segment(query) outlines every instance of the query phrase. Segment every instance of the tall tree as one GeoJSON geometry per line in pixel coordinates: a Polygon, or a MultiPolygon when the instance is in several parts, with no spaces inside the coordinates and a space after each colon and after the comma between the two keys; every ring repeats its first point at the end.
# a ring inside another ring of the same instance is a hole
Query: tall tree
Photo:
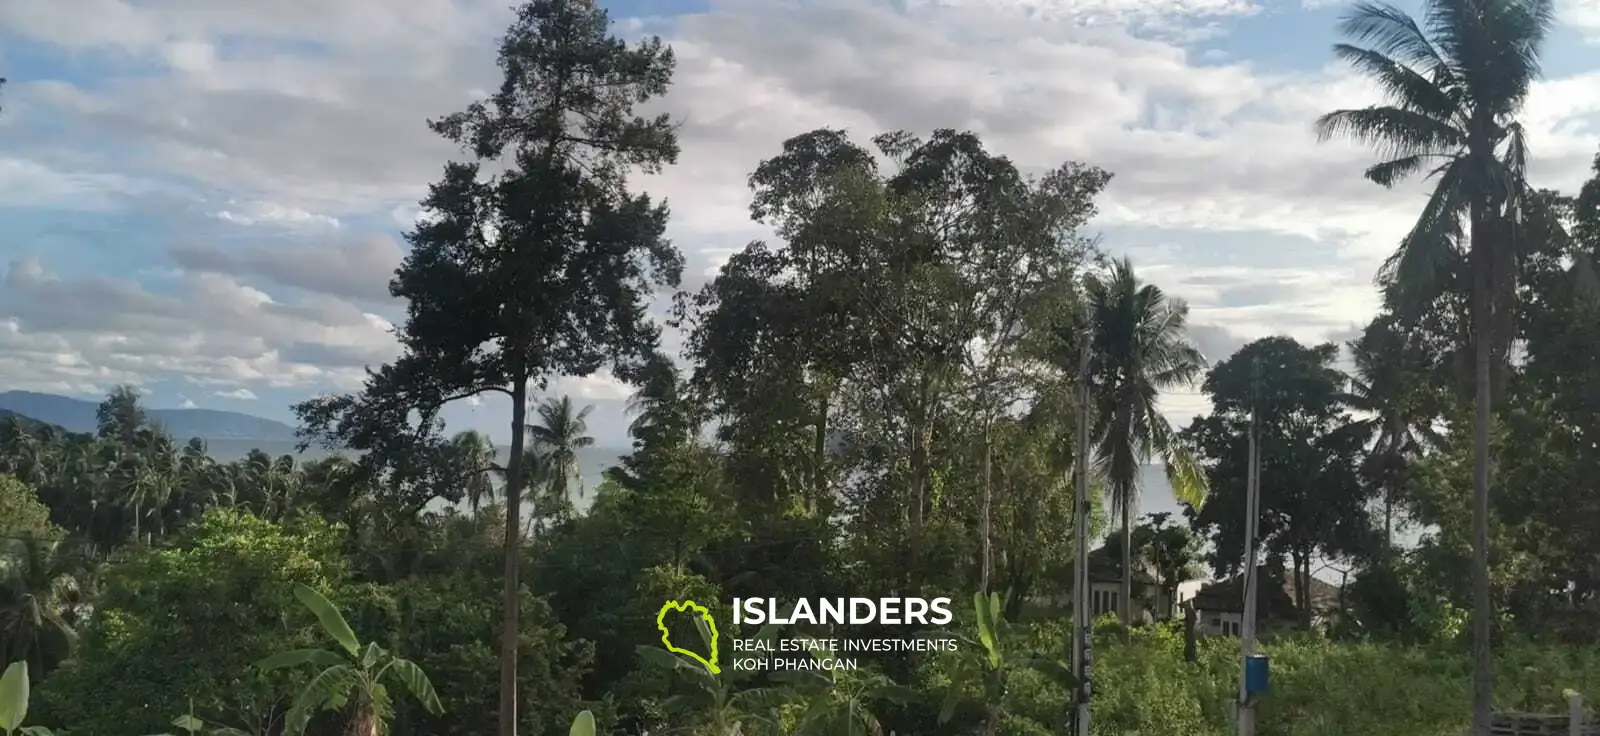
{"type": "Polygon", "coordinates": [[[1493,686],[1488,558],[1489,424],[1492,416],[1491,381],[1497,359],[1507,353],[1511,332],[1518,231],[1525,214],[1527,143],[1517,117],[1539,72],[1538,53],[1554,19],[1554,0],[1430,0],[1425,4],[1422,24],[1392,5],[1362,1],[1340,24],[1340,32],[1355,43],[1335,45],[1334,53],[1380,84],[1388,104],[1329,112],[1316,122],[1320,138],[1349,137],[1376,146],[1383,160],[1366,170],[1367,179],[1386,187],[1422,171],[1435,185],[1418,221],[1379,274],[1403,316],[1414,318],[1442,292],[1454,290],[1449,274],[1470,273],[1471,327],[1476,402],[1474,495],[1474,729],[1477,736],[1488,736],[1493,686]]]}
{"type": "MultiPolygon", "coordinates": [[[[429,217],[407,236],[412,248],[391,285],[391,293],[408,301],[408,318],[401,332],[405,355],[370,378],[362,413],[403,427],[419,409],[424,433],[437,430],[437,409],[448,401],[494,391],[511,397],[510,452],[507,464],[504,605],[501,651],[500,734],[514,736],[517,729],[517,644],[521,539],[520,524],[530,387],[540,391],[554,375],[590,375],[609,362],[618,376],[631,381],[659,343],[659,328],[647,318],[647,302],[658,285],[676,286],[681,277],[683,257],[664,237],[668,207],[627,189],[627,177],[636,170],[651,174],[677,159],[678,147],[669,117],[639,118],[633,108],[667,92],[674,65],[673,53],[655,37],[631,45],[609,34],[608,14],[589,0],[530,0],[522,4],[498,51],[503,84],[490,98],[429,125],[443,137],[464,147],[476,161],[450,163],[423,203],[429,217]]],[[[344,407],[326,401],[302,414],[325,428],[336,422],[344,407]]],[[[384,442],[383,432],[340,421],[349,434],[371,433],[370,442],[384,442]]]]}
{"type": "Polygon", "coordinates": [[[944,356],[955,356],[965,410],[962,417],[978,429],[980,452],[978,462],[979,591],[989,593],[994,564],[995,466],[995,430],[1001,419],[1015,413],[1018,404],[1040,391],[1034,350],[1041,326],[1054,319],[1071,294],[1073,281],[1092,249],[1078,229],[1096,214],[1094,199],[1110,179],[1105,171],[1077,163],[1067,163],[1034,180],[1024,176],[1009,159],[987,151],[978,135],[945,129],[924,140],[902,133],[879,137],[881,151],[901,161],[902,169],[887,183],[897,205],[894,223],[916,235],[899,244],[921,262],[907,288],[894,289],[904,296],[917,295],[919,303],[907,304],[900,321],[913,325],[929,314],[944,356]]]}
{"type": "Polygon", "coordinates": [[[1315,556],[1344,557],[1367,551],[1375,540],[1358,471],[1362,448],[1359,434],[1342,430],[1350,420],[1342,401],[1347,378],[1333,366],[1339,350],[1335,343],[1307,347],[1288,337],[1271,337],[1252,342],[1210,370],[1202,386],[1213,406],[1212,415],[1197,418],[1185,431],[1202,458],[1214,494],[1201,511],[1185,510],[1193,529],[1209,535],[1213,544],[1212,565],[1221,576],[1243,569],[1248,465],[1248,433],[1252,411],[1258,417],[1260,506],[1258,544],[1266,553],[1263,565],[1288,559],[1303,612],[1315,556]]]}
{"type": "Polygon", "coordinates": [[[138,389],[130,385],[120,385],[113,389],[104,401],[96,408],[97,437],[112,440],[127,449],[131,449],[137,444],[140,430],[149,425],[148,416],[141,406],[138,389]]]}
{"type": "Polygon", "coordinates": [[[995,500],[997,465],[989,449],[967,456],[960,427],[999,427],[1007,410],[1028,394],[1020,345],[1044,305],[1072,282],[1092,248],[1080,232],[1110,174],[1071,162],[1031,180],[1012,162],[987,150],[978,135],[945,129],[923,139],[901,130],[876,136],[872,148],[856,144],[842,131],[821,129],[785,140],[782,153],[759,164],[752,177],[754,219],[772,226],[786,247],[754,243],[735,256],[694,300],[690,351],[697,363],[691,387],[705,398],[731,448],[733,473],[759,480],[737,486],[818,518],[835,518],[833,504],[848,504],[852,522],[905,539],[906,546],[884,545],[882,559],[908,586],[926,583],[917,574],[959,557],[977,560],[980,585],[995,555],[988,526],[1005,503],[995,500]],[[989,465],[988,480],[973,483],[975,504],[958,500],[948,482],[968,469],[989,465]],[[949,555],[924,554],[924,544],[947,544],[976,528],[974,550],[947,548],[949,555]]]}
{"type": "MultiPolygon", "coordinates": [[[[1127,259],[1112,263],[1109,273],[1089,275],[1085,280],[1086,317],[1091,327],[1091,398],[1094,413],[1092,435],[1114,513],[1121,516],[1122,560],[1132,560],[1132,518],[1138,502],[1140,469],[1158,455],[1164,461],[1176,498],[1196,508],[1205,503],[1206,483],[1177,433],[1158,409],[1159,392],[1192,385],[1205,368],[1205,359],[1186,337],[1187,306],[1152,284],[1140,282],[1127,259]]],[[[1132,565],[1122,565],[1121,619],[1126,625],[1132,618],[1132,565]]]]}
{"type": "MultiPolygon", "coordinates": [[[[686,394],[686,387],[680,372],[667,356],[662,355],[646,370],[642,387],[628,400],[627,411],[634,417],[627,428],[637,450],[659,447],[673,447],[698,435],[699,424],[695,409],[686,394]]],[[[624,467],[630,467],[628,459],[624,459],[624,467]]]]}
{"type": "Polygon", "coordinates": [[[1200,553],[1199,537],[1186,525],[1168,523],[1171,517],[1170,512],[1156,512],[1145,516],[1147,521],[1136,526],[1133,533],[1132,556],[1133,563],[1144,568],[1155,578],[1157,593],[1151,596],[1148,607],[1164,616],[1170,616],[1177,597],[1177,590],[1183,583],[1202,578],[1202,573],[1198,564],[1200,553]]]}
{"type": "Polygon", "coordinates": [[[730,259],[713,281],[681,307],[690,329],[689,352],[696,362],[690,386],[706,398],[709,410],[727,419],[718,434],[745,457],[761,462],[735,466],[736,475],[761,478],[761,496],[749,500],[776,507],[790,506],[818,516],[829,517],[834,497],[827,454],[829,436],[839,423],[839,393],[872,333],[862,309],[859,286],[862,264],[870,261],[894,271],[896,264],[886,258],[881,234],[885,212],[883,185],[871,154],[849,140],[842,131],[819,129],[785,140],[781,154],[760,162],[750,178],[752,220],[771,226],[787,247],[774,248],[758,240],[730,259]]]}

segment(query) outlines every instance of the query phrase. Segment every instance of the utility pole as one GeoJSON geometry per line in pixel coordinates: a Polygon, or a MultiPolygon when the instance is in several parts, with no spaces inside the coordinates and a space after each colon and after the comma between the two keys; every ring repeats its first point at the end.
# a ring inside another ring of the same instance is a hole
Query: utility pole
{"type": "Polygon", "coordinates": [[[1254,736],[1256,732],[1255,696],[1249,691],[1247,680],[1250,661],[1256,654],[1258,569],[1256,547],[1259,512],[1260,481],[1259,474],[1259,409],[1262,374],[1260,360],[1252,361],[1250,418],[1248,436],[1248,455],[1244,574],[1244,606],[1241,631],[1241,670],[1238,709],[1239,736],[1254,736]]]}
{"type": "Polygon", "coordinates": [[[1073,719],[1075,736],[1090,736],[1091,732],[1092,621],[1090,599],[1088,554],[1089,512],[1090,416],[1091,397],[1089,384],[1091,349],[1089,327],[1083,327],[1079,333],[1078,404],[1077,452],[1074,464],[1076,475],[1076,489],[1074,507],[1074,531],[1073,634],[1072,659],[1073,673],[1078,682],[1073,719]]]}

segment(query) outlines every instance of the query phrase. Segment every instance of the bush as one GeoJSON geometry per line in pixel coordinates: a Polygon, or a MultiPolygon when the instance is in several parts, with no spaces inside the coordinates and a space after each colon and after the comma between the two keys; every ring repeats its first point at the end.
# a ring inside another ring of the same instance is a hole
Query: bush
{"type": "MultiPolygon", "coordinates": [[[[1470,661],[1464,649],[1448,643],[1423,647],[1333,641],[1301,634],[1264,643],[1260,651],[1271,658],[1271,689],[1258,708],[1258,733],[1262,736],[1456,736],[1471,721],[1470,661]]],[[[1095,644],[1093,731],[1097,736],[1222,736],[1233,733],[1233,706],[1239,686],[1239,640],[1219,637],[1200,640],[1196,663],[1184,661],[1182,633],[1177,627],[1163,625],[1132,628],[1125,642],[1118,626],[1099,627],[1095,644]]],[[[1600,651],[1503,642],[1499,658],[1497,708],[1565,713],[1564,689],[1596,696],[1600,691],[1600,651]]],[[[1030,736],[1054,732],[1070,709],[1069,694],[1043,677],[1018,673],[1006,697],[1001,736],[1030,736]]],[[[1042,621],[1032,626],[1037,648],[1058,650],[1064,659],[1070,638],[1065,626],[1042,621]]],[[[940,664],[932,659],[919,669],[918,687],[934,691],[944,683],[940,664]]]]}

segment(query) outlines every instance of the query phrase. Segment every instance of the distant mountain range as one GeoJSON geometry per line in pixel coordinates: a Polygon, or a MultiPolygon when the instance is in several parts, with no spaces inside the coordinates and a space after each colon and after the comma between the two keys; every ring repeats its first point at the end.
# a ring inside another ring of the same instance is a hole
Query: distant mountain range
{"type": "MultiPolygon", "coordinates": [[[[295,440],[295,428],[281,422],[238,412],[204,409],[146,409],[146,414],[151,420],[164,426],[173,437],[181,442],[193,437],[209,440],[248,440],[268,442],[291,442],[295,440]]],[[[10,413],[57,426],[72,432],[95,432],[97,425],[96,411],[99,402],[77,399],[59,395],[22,391],[0,392],[0,414],[10,413]]]]}

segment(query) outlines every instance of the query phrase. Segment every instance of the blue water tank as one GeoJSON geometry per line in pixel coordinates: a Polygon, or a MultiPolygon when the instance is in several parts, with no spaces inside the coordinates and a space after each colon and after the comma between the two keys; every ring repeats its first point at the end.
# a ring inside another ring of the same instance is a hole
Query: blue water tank
{"type": "Polygon", "coordinates": [[[1245,687],[1247,695],[1255,696],[1264,694],[1268,691],[1269,675],[1269,658],[1265,655],[1251,655],[1245,659],[1245,687]]]}

